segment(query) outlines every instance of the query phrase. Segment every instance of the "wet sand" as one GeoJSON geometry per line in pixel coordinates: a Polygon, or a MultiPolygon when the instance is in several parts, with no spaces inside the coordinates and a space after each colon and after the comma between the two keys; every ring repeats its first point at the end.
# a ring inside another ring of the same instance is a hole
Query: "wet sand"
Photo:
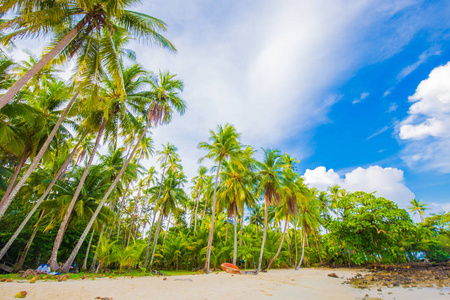
{"type": "Polygon", "coordinates": [[[257,276],[248,274],[234,276],[223,272],[200,275],[167,276],[165,281],[162,276],[139,277],[101,278],[81,280],[69,280],[62,282],[40,280],[33,284],[26,281],[15,281],[11,283],[0,282],[0,299],[13,299],[18,292],[23,290],[29,292],[25,299],[94,299],[98,297],[108,297],[115,300],[128,299],[268,299],[390,299],[402,300],[425,299],[450,299],[450,288],[421,288],[407,289],[399,287],[393,288],[383,288],[381,292],[374,288],[361,290],[342,283],[347,279],[363,271],[354,269],[322,269],[283,270],[272,270],[267,273],[261,273],[257,276]],[[333,278],[326,275],[334,272],[341,278],[333,278]]]}

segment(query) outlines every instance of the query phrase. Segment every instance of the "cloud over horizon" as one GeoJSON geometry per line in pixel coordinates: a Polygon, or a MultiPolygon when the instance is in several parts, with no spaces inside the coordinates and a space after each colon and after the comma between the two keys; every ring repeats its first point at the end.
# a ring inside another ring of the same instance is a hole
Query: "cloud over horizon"
{"type": "Polygon", "coordinates": [[[367,168],[363,168],[359,167],[341,176],[332,169],[327,170],[323,165],[312,170],[307,169],[303,175],[305,184],[323,191],[326,191],[328,187],[337,185],[351,192],[362,191],[369,193],[375,192],[376,197],[383,197],[397,203],[400,208],[405,208],[415,196],[413,192],[405,185],[403,171],[396,168],[383,168],[379,166],[371,166],[367,168]]]}
{"type": "Polygon", "coordinates": [[[334,89],[355,73],[361,66],[383,60],[399,52],[425,23],[421,14],[414,10],[414,5],[423,2],[418,0],[407,0],[390,3],[374,0],[367,0],[356,3],[347,0],[303,2],[293,1],[261,1],[257,3],[236,1],[219,2],[170,0],[166,1],[154,1],[142,10],[166,21],[170,27],[167,36],[177,47],[179,51],[176,55],[171,55],[160,49],[153,48],[150,56],[144,48],[138,49],[137,56],[147,68],[167,70],[179,75],[186,85],[183,95],[189,109],[182,118],[175,118],[171,124],[157,129],[154,134],[156,145],[170,141],[179,147],[182,159],[186,162],[188,175],[192,176],[197,167],[197,161],[204,153],[196,149],[198,143],[208,138],[210,129],[216,130],[217,124],[232,123],[241,134],[244,142],[258,149],[272,147],[290,153],[299,159],[312,155],[314,151],[310,143],[312,129],[328,121],[328,113],[341,96],[334,89]],[[411,11],[408,16],[404,11],[411,11]]]}
{"type": "Polygon", "coordinates": [[[409,108],[408,115],[399,125],[398,132],[400,139],[405,141],[406,145],[402,156],[408,166],[426,169],[434,169],[446,173],[450,173],[450,130],[450,61],[445,65],[437,67],[431,71],[427,79],[424,79],[418,86],[414,94],[409,97],[409,101],[413,103],[409,108]]]}

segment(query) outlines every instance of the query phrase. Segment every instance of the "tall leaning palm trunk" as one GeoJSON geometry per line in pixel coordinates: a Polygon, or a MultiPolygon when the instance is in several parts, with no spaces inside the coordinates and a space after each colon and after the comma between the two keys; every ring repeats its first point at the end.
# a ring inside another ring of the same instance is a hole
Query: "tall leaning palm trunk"
{"type": "Polygon", "coordinates": [[[94,213],[91,218],[85,229],[69,257],[61,269],[67,272],[68,271],[80,248],[87,236],[101,209],[107,200],[121,178],[127,167],[129,163],[132,159],[142,139],[145,135],[149,127],[150,127],[151,117],[149,116],[147,124],[137,142],[131,153],[128,157],[119,173],[102,199],[94,213]]]}
{"type": "Polygon", "coordinates": [[[1,220],[7,209],[18,192],[35,169],[39,163],[44,154],[54,137],[62,122],[78,96],[79,92],[77,91],[68,104],[55,125],[41,148],[38,153],[33,160],[31,164],[16,185],[12,190],[8,197],[4,199],[0,202],[0,220],[1,220]]]}
{"type": "Polygon", "coordinates": [[[90,250],[90,249],[94,235],[95,231],[93,230],[92,229],[92,233],[87,247],[85,256],[81,270],[87,270],[87,263],[88,257],[90,250]]]}
{"type": "Polygon", "coordinates": [[[272,264],[276,259],[280,253],[281,251],[285,236],[288,226],[288,217],[286,217],[284,230],[283,231],[282,237],[280,243],[280,244],[276,253],[274,257],[270,260],[268,264],[263,270],[263,271],[267,271],[271,266],[272,264]]]}
{"type": "Polygon", "coordinates": [[[119,239],[121,224],[121,214],[123,207],[124,206],[126,197],[131,183],[131,180],[130,183],[129,181],[125,190],[117,213],[119,219],[117,233],[117,240],[119,239]]]}
{"type": "Polygon", "coordinates": [[[234,247],[233,260],[233,264],[236,265],[237,259],[237,222],[238,220],[236,212],[234,214],[234,247]]]}
{"type": "MultiPolygon", "coordinates": [[[[155,210],[154,209],[154,214],[153,216],[152,223],[149,234],[148,243],[146,250],[145,260],[144,263],[144,267],[148,266],[147,265],[148,258],[150,246],[151,244],[151,240],[153,229],[154,224],[157,211],[155,210]]],[[[159,192],[157,197],[156,202],[158,201],[161,195],[162,188],[162,184],[164,179],[165,169],[166,171],[166,165],[168,157],[168,153],[166,153],[165,157],[163,170],[161,175],[159,192]]]]}
{"type": "Polygon", "coordinates": [[[27,151],[28,150],[24,150],[20,156],[20,157],[15,170],[8,186],[2,198],[2,201],[6,201],[6,200],[8,197],[15,184],[20,171],[28,158],[27,151]]]}
{"type": "Polygon", "coordinates": [[[194,216],[194,233],[196,232],[197,222],[198,209],[200,197],[200,187],[197,192],[196,202],[194,216]]]}
{"type": "Polygon", "coordinates": [[[74,148],[61,167],[58,172],[54,177],[49,185],[43,194],[40,198],[34,205],[30,211],[11,237],[6,244],[5,244],[0,252],[0,260],[1,260],[17,237],[21,232],[27,223],[43,201],[44,201],[58,179],[64,171],[72,159],[77,149],[81,143],[84,138],[84,135],[78,143],[74,148]]]}
{"type": "Polygon", "coordinates": [[[103,120],[97,135],[96,141],[91,154],[78,185],[76,190],[70,203],[64,216],[64,218],[57,233],[49,262],[51,268],[55,270],[59,268],[57,261],[57,254],[60,246],[62,242],[65,231],[68,225],[71,214],[83,186],[94,158],[96,154],[96,151],[100,143],[102,135],[106,125],[106,120],[103,120]]]}
{"type": "Polygon", "coordinates": [[[264,252],[265,240],[266,242],[267,228],[268,210],[268,206],[267,201],[268,203],[267,199],[264,206],[264,216],[265,214],[264,221],[264,225],[263,238],[261,247],[260,256],[259,260],[258,267],[255,273],[258,274],[259,274],[260,270],[261,270],[262,262],[264,252]]]}
{"type": "Polygon", "coordinates": [[[45,214],[45,212],[44,210],[39,218],[38,222],[35,225],[35,227],[30,238],[29,239],[23,252],[13,272],[18,272],[22,267],[24,263],[26,257],[33,241],[36,235],[39,228],[40,222],[42,218],[45,214]]]}
{"type": "Polygon", "coordinates": [[[219,161],[219,164],[216,173],[215,184],[214,188],[213,201],[212,207],[211,222],[208,240],[206,258],[204,270],[207,275],[210,271],[210,259],[212,243],[214,228],[214,224],[216,205],[217,200],[216,199],[216,194],[218,182],[219,172],[220,171],[223,158],[221,157],[219,161]]]}
{"type": "Polygon", "coordinates": [[[86,25],[90,18],[90,14],[86,14],[84,18],[79,21],[75,27],[71,30],[57,43],[52,50],[51,50],[45,55],[17,81],[11,87],[0,99],[0,109],[4,106],[22,89],[24,85],[40,71],[52,60],[68,45],[71,41],[82,29],[86,25]]]}
{"type": "Polygon", "coordinates": [[[295,269],[297,272],[300,268],[304,258],[305,245],[306,235],[306,231],[305,233],[303,229],[302,229],[301,233],[302,243],[302,252],[300,260],[298,264],[295,269]]]}
{"type": "Polygon", "coordinates": [[[156,248],[157,243],[160,232],[163,219],[163,217],[162,212],[161,212],[158,219],[157,228],[155,234],[153,245],[153,249],[151,257],[149,264],[148,269],[151,269],[153,264],[156,248]]]}

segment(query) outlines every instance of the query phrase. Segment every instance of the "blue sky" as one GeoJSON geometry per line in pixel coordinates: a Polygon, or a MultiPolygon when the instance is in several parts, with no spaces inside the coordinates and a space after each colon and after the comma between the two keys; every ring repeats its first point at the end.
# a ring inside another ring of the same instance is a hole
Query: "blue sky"
{"type": "MultiPolygon", "coordinates": [[[[186,85],[184,95],[189,107],[188,112],[168,126],[156,130],[154,134],[157,145],[169,141],[178,146],[187,173],[192,176],[198,167],[197,160],[205,153],[195,148],[198,143],[207,139],[209,129],[215,129],[217,124],[232,123],[242,135],[244,142],[258,148],[277,148],[300,159],[298,169],[309,185],[324,189],[331,184],[339,184],[349,190],[377,191],[378,195],[388,197],[404,207],[413,196],[429,204],[434,212],[450,208],[450,155],[446,148],[450,138],[445,129],[450,130],[449,121],[450,101],[442,90],[444,112],[437,115],[426,109],[408,113],[414,103],[409,101],[422,81],[426,80],[435,68],[446,65],[449,60],[450,6],[446,1],[373,1],[205,1],[197,0],[185,1],[158,1],[142,2],[141,10],[165,21],[168,25],[167,37],[178,47],[179,53],[175,56],[155,48],[138,50],[138,60],[151,70],[169,70],[179,75],[186,85]],[[437,133],[427,126],[427,120],[439,120],[437,133]],[[424,125],[430,133],[417,134],[424,125]]],[[[432,104],[430,90],[440,90],[433,83],[450,71],[448,67],[425,88],[426,96],[415,101],[432,104]]]]}
{"type": "MultiPolygon", "coordinates": [[[[174,118],[173,122],[154,131],[155,146],[170,142],[178,147],[188,177],[195,176],[199,158],[206,153],[195,148],[199,142],[208,140],[209,131],[219,124],[232,123],[242,135],[243,142],[257,148],[277,148],[299,159],[298,172],[303,174],[308,185],[323,189],[335,183],[351,191],[364,190],[394,200],[403,208],[414,197],[429,204],[434,212],[450,209],[450,90],[450,7],[448,1],[399,0],[395,1],[367,0],[252,1],[232,0],[215,1],[197,0],[145,0],[135,9],[161,19],[169,25],[166,35],[178,49],[176,56],[156,47],[134,43],[129,46],[137,51],[137,59],[148,70],[169,70],[185,82],[183,97],[189,108],[184,116],[174,118]]],[[[261,149],[256,156],[263,157],[261,149]]]]}

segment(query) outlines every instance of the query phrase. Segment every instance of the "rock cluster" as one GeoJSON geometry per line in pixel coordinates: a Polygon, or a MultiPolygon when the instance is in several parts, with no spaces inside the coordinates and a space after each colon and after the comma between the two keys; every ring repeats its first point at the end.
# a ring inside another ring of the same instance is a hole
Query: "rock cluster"
{"type": "Polygon", "coordinates": [[[347,280],[346,282],[358,288],[383,287],[396,287],[400,286],[405,288],[420,287],[445,287],[450,286],[450,263],[409,263],[402,265],[372,265],[367,267],[368,273],[365,275],[357,274],[353,277],[347,280]]]}

